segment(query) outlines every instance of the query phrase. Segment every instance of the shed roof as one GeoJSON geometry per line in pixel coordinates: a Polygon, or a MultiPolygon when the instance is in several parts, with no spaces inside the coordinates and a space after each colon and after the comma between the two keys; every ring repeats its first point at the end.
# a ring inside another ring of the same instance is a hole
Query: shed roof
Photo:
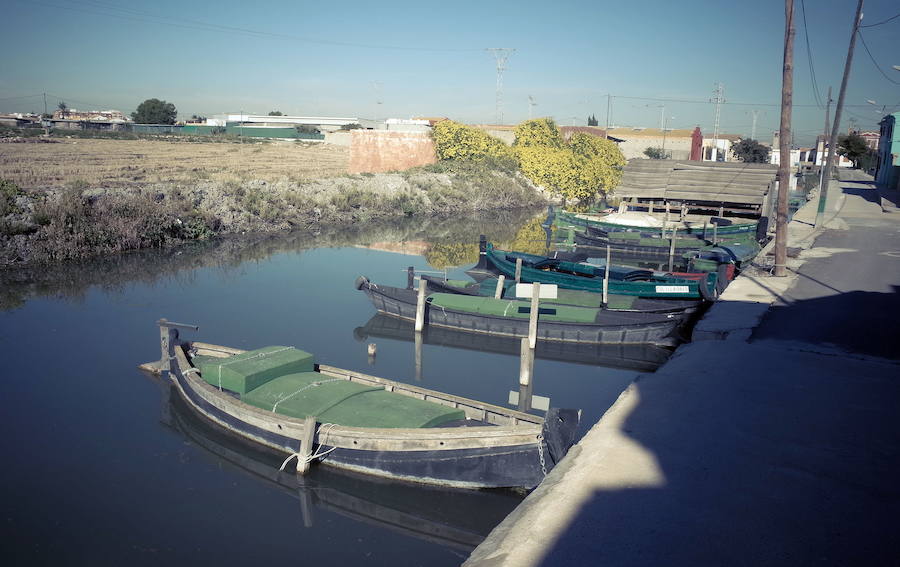
{"type": "Polygon", "coordinates": [[[614,193],[623,198],[647,198],[651,197],[669,200],[692,201],[761,205],[774,183],[778,169],[775,165],[735,162],[712,162],[636,159],[631,159],[625,168],[621,180],[614,193]]]}

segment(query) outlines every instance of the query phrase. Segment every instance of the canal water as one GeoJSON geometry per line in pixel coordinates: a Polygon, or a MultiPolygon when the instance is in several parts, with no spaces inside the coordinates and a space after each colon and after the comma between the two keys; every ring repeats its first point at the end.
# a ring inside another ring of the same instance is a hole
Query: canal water
{"type": "MultiPolygon", "coordinates": [[[[350,230],[232,239],[162,251],[127,254],[94,261],[0,273],[0,353],[3,357],[2,438],[3,531],[6,564],[261,564],[281,562],[332,565],[457,565],[523,498],[511,491],[457,491],[395,483],[317,467],[305,478],[277,472],[281,458],[250,449],[193,416],[164,383],[136,369],[138,364],[159,358],[157,318],[200,325],[188,338],[248,349],[268,345],[293,345],[315,354],[317,361],[506,406],[518,385],[517,345],[456,333],[427,332],[417,359],[411,328],[379,316],[353,282],[360,274],[385,284],[406,285],[406,266],[462,277],[475,260],[478,234],[515,246],[539,246],[542,234],[535,214],[495,218],[416,221],[361,226],[350,230]],[[367,344],[376,343],[376,357],[368,357],[367,344]]],[[[551,398],[553,406],[584,409],[579,435],[583,435],[638,373],[652,371],[668,354],[660,349],[595,348],[539,350],[535,367],[534,394],[551,398]]]]}

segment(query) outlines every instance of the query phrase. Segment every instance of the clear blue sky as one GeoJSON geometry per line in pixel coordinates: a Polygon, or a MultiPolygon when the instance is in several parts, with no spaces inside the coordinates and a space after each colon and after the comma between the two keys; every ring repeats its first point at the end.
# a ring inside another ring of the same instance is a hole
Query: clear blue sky
{"type": "MultiPolygon", "coordinates": [[[[130,113],[143,99],[155,97],[175,103],[181,117],[240,111],[262,113],[277,109],[289,114],[370,117],[444,116],[471,123],[495,122],[496,63],[488,47],[515,48],[503,76],[504,122],[510,124],[529,118],[529,95],[535,98],[534,116],[551,116],[560,124],[584,123],[591,113],[605,124],[608,94],[612,94],[612,124],[658,128],[662,111],[669,126],[713,130],[714,106],[709,102],[716,81],[725,85],[720,132],[750,135],[753,109],[758,111],[757,138],[767,142],[778,127],[784,26],[784,2],[777,0],[746,2],[693,0],[504,2],[490,0],[439,2],[260,0],[117,2],[110,0],[8,0],[3,6],[4,31],[0,36],[0,111],[43,111],[43,92],[52,110],[61,99],[75,109],[116,108],[130,113]]],[[[900,23],[900,18],[863,30],[863,35],[885,79],[858,40],[841,129],[852,119],[861,127],[875,129],[883,106],[889,111],[900,109],[900,58],[900,23]]],[[[852,0],[805,0],[812,61],[822,100],[830,84],[836,101],[856,3],[852,0]]],[[[814,97],[800,0],[796,0],[796,25],[793,123],[796,143],[808,144],[823,127],[824,113],[814,97]]],[[[866,0],[863,25],[872,25],[900,13],[897,0],[866,0]]]]}

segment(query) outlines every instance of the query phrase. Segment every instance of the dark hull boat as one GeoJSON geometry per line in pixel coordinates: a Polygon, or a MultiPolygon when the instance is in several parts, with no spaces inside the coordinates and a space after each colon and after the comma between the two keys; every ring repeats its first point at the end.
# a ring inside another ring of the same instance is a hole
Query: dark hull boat
{"type": "Polygon", "coordinates": [[[675,247],[671,249],[671,239],[649,236],[639,232],[617,233],[607,233],[590,228],[574,235],[574,243],[579,247],[591,247],[603,250],[608,246],[619,254],[647,258],[653,260],[666,261],[671,253],[676,257],[687,257],[698,253],[719,258],[719,263],[732,263],[739,264],[755,257],[761,248],[755,240],[744,238],[722,238],[717,244],[694,238],[675,238],[675,247]]]}
{"type": "Polygon", "coordinates": [[[312,462],[360,473],[413,482],[464,488],[533,488],[564,456],[573,442],[581,411],[550,408],[546,418],[314,362],[311,354],[289,347],[270,347],[249,351],[178,339],[177,327],[188,327],[161,320],[163,361],[141,366],[148,371],[167,372],[181,397],[199,415],[238,436],[288,456],[283,465],[296,458],[298,472],[304,473],[312,462]]]}
{"type": "MultiPolygon", "coordinates": [[[[679,341],[675,331],[690,313],[683,308],[661,309],[650,311],[621,310],[598,307],[586,307],[554,304],[542,299],[540,306],[537,334],[538,341],[557,341],[583,343],[676,345],[679,341]]],[[[528,337],[531,301],[442,293],[427,294],[424,309],[424,321],[427,325],[507,337],[528,337]]],[[[365,292],[378,312],[415,322],[417,307],[417,291],[412,289],[373,284],[364,276],[357,279],[357,288],[365,292]]]]}
{"type": "MultiPolygon", "coordinates": [[[[495,249],[492,244],[481,239],[479,264],[474,269],[489,268],[508,278],[515,278],[517,260],[521,260],[520,281],[529,283],[533,282],[557,284],[560,288],[598,292],[603,290],[606,270],[597,266],[519,252],[511,252],[495,249]]],[[[651,298],[705,299],[709,301],[715,300],[719,291],[717,284],[718,274],[713,271],[693,279],[658,274],[653,271],[610,266],[607,284],[608,293],[651,298]]]]}
{"type": "MultiPolygon", "coordinates": [[[[670,357],[673,351],[656,345],[640,344],[597,344],[551,341],[538,341],[535,350],[535,357],[539,359],[646,372],[653,372],[670,357]]],[[[488,352],[519,357],[521,352],[521,340],[513,337],[479,334],[438,327],[427,327],[421,334],[423,344],[434,345],[483,352],[488,352]]],[[[359,342],[375,338],[416,342],[413,322],[377,312],[366,324],[355,329],[354,336],[359,342]]]]}
{"type": "MultiPolygon", "coordinates": [[[[281,458],[274,452],[252,445],[204,419],[182,400],[177,394],[170,396],[165,408],[164,421],[207,454],[219,466],[230,467],[256,480],[274,487],[289,497],[297,500],[304,526],[310,527],[315,524],[316,510],[325,510],[362,522],[452,549],[470,553],[521,501],[521,497],[510,491],[472,491],[392,481],[335,469],[311,471],[306,477],[278,470],[281,458]]],[[[173,386],[166,386],[164,391],[169,392],[173,386]]]]}

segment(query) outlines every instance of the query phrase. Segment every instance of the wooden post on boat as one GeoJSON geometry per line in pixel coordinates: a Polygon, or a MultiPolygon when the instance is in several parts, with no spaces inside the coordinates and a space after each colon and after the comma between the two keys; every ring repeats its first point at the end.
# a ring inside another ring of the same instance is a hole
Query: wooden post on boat
{"type": "Polygon", "coordinates": [[[665,227],[668,225],[670,216],[670,205],[667,199],[665,202],[665,213],[663,227],[665,227]]]}
{"type": "Polygon", "coordinates": [[[521,339],[520,362],[520,369],[519,384],[522,386],[530,385],[533,372],[534,354],[534,350],[530,344],[528,336],[521,339]]]}
{"type": "Polygon", "coordinates": [[[609,244],[607,244],[606,249],[607,249],[605,270],[604,271],[604,276],[602,288],[602,302],[605,307],[608,302],[608,290],[610,269],[611,255],[611,249],[609,244]]]}
{"type": "Polygon", "coordinates": [[[161,358],[157,365],[158,371],[171,371],[171,362],[175,355],[175,348],[179,336],[178,329],[194,330],[198,330],[199,326],[170,322],[163,317],[156,322],[160,329],[160,336],[161,358]]]}
{"type": "Polygon", "coordinates": [[[713,244],[717,246],[717,235],[718,223],[713,222],[713,244]]]}
{"type": "Polygon", "coordinates": [[[415,370],[415,381],[422,381],[422,351],[423,339],[421,331],[414,334],[414,348],[415,370]]]}
{"type": "Polygon", "coordinates": [[[305,475],[308,471],[310,467],[311,457],[313,454],[313,447],[316,429],[316,416],[305,416],[303,435],[300,441],[300,446],[297,455],[297,459],[296,472],[301,475],[305,475]]]}
{"type": "Polygon", "coordinates": [[[425,304],[427,281],[421,278],[419,282],[418,292],[415,325],[415,332],[420,332],[424,329],[425,309],[425,304]]]}
{"type": "Polygon", "coordinates": [[[522,258],[517,258],[516,261],[515,276],[515,280],[518,284],[521,280],[522,262],[522,258]]]}
{"type": "Polygon", "coordinates": [[[677,227],[673,227],[673,230],[671,234],[669,252],[668,266],[668,270],[670,273],[673,269],[673,265],[676,243],[677,227]]]}
{"type": "Polygon", "coordinates": [[[539,311],[540,287],[541,283],[537,282],[532,283],[531,309],[530,313],[528,339],[531,350],[536,347],[537,328],[539,311]]]}
{"type": "Polygon", "coordinates": [[[687,204],[684,202],[682,202],[681,205],[680,217],[680,221],[684,221],[687,215],[687,204]]]}
{"type": "Polygon", "coordinates": [[[502,295],[505,279],[505,275],[499,275],[494,296],[496,299],[500,299],[502,295]]]}
{"type": "Polygon", "coordinates": [[[407,282],[407,289],[414,289],[414,283],[415,271],[413,266],[409,266],[407,269],[407,273],[408,277],[407,282]]]}
{"type": "Polygon", "coordinates": [[[720,204],[719,211],[719,217],[724,217],[724,204],[720,204]]]}
{"type": "Polygon", "coordinates": [[[703,230],[703,240],[706,241],[707,235],[707,230],[708,222],[706,221],[704,221],[703,230]]]}

